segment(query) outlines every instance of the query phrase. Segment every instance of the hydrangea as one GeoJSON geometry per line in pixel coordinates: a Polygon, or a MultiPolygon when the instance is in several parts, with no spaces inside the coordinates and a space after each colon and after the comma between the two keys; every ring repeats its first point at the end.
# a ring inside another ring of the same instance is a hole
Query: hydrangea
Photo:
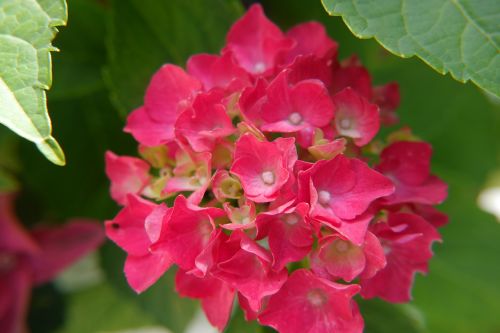
{"type": "Polygon", "coordinates": [[[110,151],[106,156],[106,171],[111,181],[111,195],[123,208],[113,220],[106,222],[107,235],[128,254],[124,271],[130,286],[137,292],[143,292],[173,265],[177,266],[176,289],[180,295],[200,300],[209,321],[222,332],[227,323],[236,297],[248,320],[256,320],[283,333],[308,332],[362,332],[363,319],[353,298],[356,293],[365,298],[379,297],[391,302],[410,301],[415,272],[426,273],[433,241],[441,241],[437,228],[447,223],[447,217],[432,207],[446,199],[447,185],[430,172],[431,146],[412,135],[407,129],[397,132],[384,141],[375,137],[381,126],[396,124],[399,93],[396,83],[373,87],[369,73],[355,56],[341,62],[337,58],[338,43],[328,37],[323,26],[315,21],[301,24],[284,33],[266,17],[260,5],[254,5],[229,31],[226,44],[220,55],[196,54],[187,61],[187,70],[172,64],[163,65],[153,76],[146,91],[143,105],[130,114],[125,128],[139,143],[140,158],[114,155],[110,151]]]}

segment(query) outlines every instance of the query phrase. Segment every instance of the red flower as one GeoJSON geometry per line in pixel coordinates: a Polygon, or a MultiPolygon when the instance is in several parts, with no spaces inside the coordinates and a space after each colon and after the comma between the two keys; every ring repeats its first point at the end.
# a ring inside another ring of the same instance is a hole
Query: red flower
{"type": "MultiPolygon", "coordinates": [[[[373,88],[370,75],[355,55],[341,62],[337,58],[338,44],[328,37],[323,26],[315,21],[293,27],[285,34],[265,16],[260,5],[253,5],[243,17],[234,24],[227,36],[227,44],[218,55],[201,54],[192,56],[187,63],[188,73],[175,65],[165,65],[154,76],[147,90],[144,105],[129,116],[126,129],[141,143],[141,154],[146,162],[128,157],[107,156],[107,172],[112,182],[112,196],[125,206],[115,219],[107,224],[108,235],[129,254],[124,269],[130,285],[139,293],[150,285],[173,263],[177,265],[176,288],[180,295],[199,300],[210,323],[222,331],[230,318],[235,294],[247,320],[256,320],[283,333],[362,332],[363,320],[352,297],[359,292],[365,298],[378,296],[394,302],[408,301],[415,271],[425,272],[432,253],[429,245],[440,238],[435,228],[446,224],[447,217],[432,207],[446,198],[446,185],[430,173],[430,145],[419,142],[396,142],[385,148],[383,139],[373,141],[381,125],[392,124],[398,119],[393,112],[399,104],[399,90],[395,83],[373,88]],[[177,196],[172,208],[164,204],[171,196],[177,196]],[[140,194],[157,203],[139,199],[140,194]],[[358,278],[361,285],[349,284],[358,278]]],[[[410,135],[390,135],[388,143],[410,135]]]]}
{"type": "Polygon", "coordinates": [[[387,266],[371,278],[361,278],[361,295],[365,298],[380,297],[391,302],[405,302],[411,300],[411,289],[416,272],[427,273],[428,269],[428,262],[431,258],[433,254],[431,248],[432,243],[441,239],[439,234],[433,226],[417,215],[404,213],[394,213],[389,216],[388,223],[378,223],[373,226],[373,233],[380,239],[386,255],[387,261],[387,266]]]}
{"type": "Polygon", "coordinates": [[[242,184],[246,197],[251,200],[257,202],[267,202],[272,201],[277,197],[282,186],[286,183],[290,176],[290,155],[292,155],[292,161],[296,160],[296,156],[295,147],[290,146],[289,142],[293,142],[293,139],[279,139],[273,142],[261,142],[252,135],[246,134],[241,137],[236,144],[235,155],[235,161],[231,167],[230,172],[238,177],[242,184]]]}
{"type": "Polygon", "coordinates": [[[293,40],[285,36],[280,29],[265,17],[261,5],[254,5],[249,9],[247,13],[234,24],[227,35],[227,44],[226,49],[232,52],[238,63],[242,67],[248,72],[254,75],[267,75],[272,74],[276,66],[284,56],[284,53],[292,48],[294,44],[293,40]]]}
{"type": "Polygon", "coordinates": [[[432,205],[441,203],[447,197],[447,185],[441,180],[430,173],[430,161],[432,152],[432,148],[429,144],[422,142],[410,142],[403,141],[394,143],[385,149],[381,154],[381,162],[378,166],[377,169],[393,180],[396,187],[394,194],[384,199],[387,204],[409,203],[413,202],[415,203],[432,205]]]}
{"type": "Polygon", "coordinates": [[[317,277],[312,273],[303,269],[293,272],[280,291],[271,297],[266,308],[258,317],[260,323],[273,327],[281,333],[300,333],[305,332],[326,333],[337,332],[354,333],[363,331],[364,323],[357,307],[351,298],[361,289],[356,285],[342,285],[317,277]]]}

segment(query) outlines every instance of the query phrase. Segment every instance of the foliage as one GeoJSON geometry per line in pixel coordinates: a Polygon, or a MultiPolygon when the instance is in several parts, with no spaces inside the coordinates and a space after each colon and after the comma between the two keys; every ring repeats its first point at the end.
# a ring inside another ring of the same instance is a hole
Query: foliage
{"type": "Polygon", "coordinates": [[[482,88],[500,97],[500,34],[500,2],[492,0],[487,1],[477,0],[425,0],[421,1],[387,0],[355,1],[347,0],[322,0],[323,4],[330,15],[342,16],[351,31],[360,38],[375,38],[387,49],[393,53],[402,57],[410,57],[415,55],[442,74],[450,73],[454,78],[462,82],[470,80],[482,88]]]}
{"type": "Polygon", "coordinates": [[[50,51],[56,50],[50,43],[57,31],[56,26],[65,25],[67,17],[67,12],[65,0],[50,1],[44,0],[4,0],[0,5],[0,122],[11,129],[19,135],[35,143],[40,151],[52,162],[59,165],[65,165],[64,153],[57,142],[51,135],[51,123],[47,111],[45,91],[50,88],[52,79],[50,51]]]}

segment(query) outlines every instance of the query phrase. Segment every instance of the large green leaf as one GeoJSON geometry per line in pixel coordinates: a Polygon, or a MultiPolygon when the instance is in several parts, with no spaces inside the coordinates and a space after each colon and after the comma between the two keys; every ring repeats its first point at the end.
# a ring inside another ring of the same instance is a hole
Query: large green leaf
{"type": "Polygon", "coordinates": [[[192,0],[188,1],[180,0],[159,1],[155,0],[132,0],[128,1],[114,0],[113,5],[113,13],[110,26],[108,43],[109,63],[106,73],[107,82],[112,93],[112,99],[123,115],[142,104],[145,87],[153,74],[163,63],[173,63],[183,66],[188,57],[194,53],[207,52],[218,52],[224,43],[224,37],[230,26],[242,13],[240,2],[236,0],[192,0]]]}
{"type": "Polygon", "coordinates": [[[322,0],[324,6],[330,15],[342,16],[351,31],[360,38],[375,38],[387,49],[393,53],[402,57],[410,57],[416,55],[442,74],[449,73],[456,79],[462,82],[470,80],[487,91],[500,96],[500,1],[494,0],[365,0],[322,0]]]}
{"type": "Polygon", "coordinates": [[[51,122],[47,111],[45,91],[50,88],[52,79],[50,51],[57,50],[50,44],[57,31],[56,26],[65,25],[67,17],[66,4],[64,0],[2,0],[0,4],[0,122],[21,136],[35,143],[40,151],[52,162],[59,165],[65,165],[65,155],[57,142],[51,135],[51,122]]]}

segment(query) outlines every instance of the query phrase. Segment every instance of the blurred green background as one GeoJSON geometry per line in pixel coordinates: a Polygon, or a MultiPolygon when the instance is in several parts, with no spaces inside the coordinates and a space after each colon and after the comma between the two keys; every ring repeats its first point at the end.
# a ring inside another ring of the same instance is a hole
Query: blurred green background
{"type": "MultiPolygon", "coordinates": [[[[107,180],[104,174],[104,152],[109,149],[119,154],[136,155],[136,145],[130,136],[122,132],[126,113],[141,104],[145,87],[151,75],[161,64],[169,62],[183,65],[189,55],[199,52],[218,52],[224,43],[225,34],[233,21],[243,13],[243,5],[237,0],[68,0],[69,19],[67,28],[62,28],[54,43],[62,52],[53,54],[53,87],[48,94],[49,107],[56,137],[65,151],[68,164],[63,168],[52,165],[30,143],[17,138],[4,127],[0,128],[0,172],[15,176],[22,189],[17,204],[18,214],[27,226],[42,220],[58,223],[75,216],[93,217],[102,220],[113,218],[119,208],[109,197],[107,180]]],[[[319,0],[262,1],[266,14],[284,30],[302,21],[315,20],[325,23],[331,37],[339,42],[341,59],[356,53],[372,74],[375,84],[397,81],[401,87],[402,103],[398,111],[402,125],[409,125],[416,135],[432,143],[434,149],[433,170],[450,185],[448,201],[439,208],[450,215],[450,224],[442,229],[444,243],[436,245],[428,277],[417,276],[413,293],[414,301],[406,305],[392,305],[377,301],[362,302],[362,309],[367,325],[365,332],[500,333],[500,225],[493,216],[481,211],[477,205],[477,198],[491,174],[500,168],[500,104],[471,84],[463,85],[446,76],[441,76],[418,59],[402,59],[388,53],[374,41],[356,39],[339,18],[328,17],[319,0]]],[[[126,286],[122,271],[124,254],[108,241],[92,262],[91,258],[55,283],[35,290],[29,320],[32,332],[84,333],[113,331],[148,326],[165,326],[175,333],[182,333],[196,311],[198,304],[177,297],[172,289],[173,272],[168,273],[160,282],[141,296],[137,296],[126,286]],[[71,283],[78,275],[93,270],[92,283],[71,283]]],[[[235,333],[272,331],[244,322],[238,311],[226,331],[235,333]]],[[[13,179],[0,177],[7,186],[13,179]]]]}

